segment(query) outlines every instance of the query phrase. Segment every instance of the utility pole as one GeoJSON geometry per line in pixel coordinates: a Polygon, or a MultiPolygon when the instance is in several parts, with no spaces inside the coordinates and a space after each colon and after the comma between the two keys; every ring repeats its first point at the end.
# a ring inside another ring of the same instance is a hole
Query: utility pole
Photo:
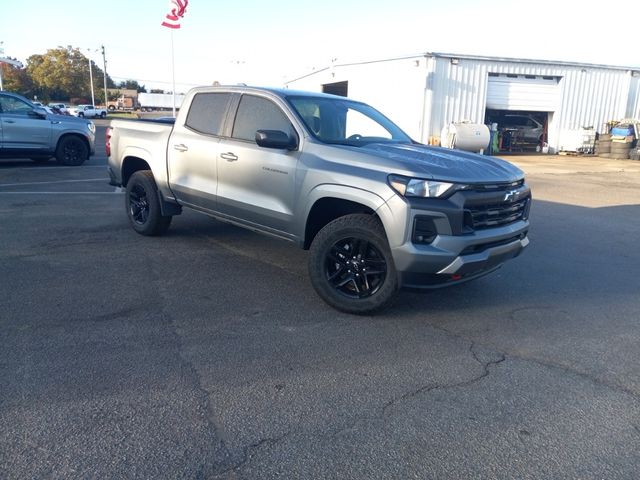
{"type": "MultiPolygon", "coordinates": [[[[4,90],[3,89],[2,78],[2,63],[0,60],[0,91],[4,90]]],[[[4,57],[4,50],[3,46],[2,46],[4,42],[2,41],[0,41],[0,57],[4,57]]]]}
{"type": "Polygon", "coordinates": [[[103,59],[103,64],[104,86],[104,108],[108,110],[108,98],[107,81],[106,64],[107,64],[106,60],[105,49],[104,45],[102,45],[101,48],[103,59]]]}
{"type": "MultiPolygon", "coordinates": [[[[92,102],[92,106],[95,106],[94,87],[93,83],[92,66],[92,61],[90,57],[88,58],[89,64],[90,82],[91,94],[92,102]]],[[[91,49],[87,49],[89,50],[89,56],[91,52],[91,49]]]]}

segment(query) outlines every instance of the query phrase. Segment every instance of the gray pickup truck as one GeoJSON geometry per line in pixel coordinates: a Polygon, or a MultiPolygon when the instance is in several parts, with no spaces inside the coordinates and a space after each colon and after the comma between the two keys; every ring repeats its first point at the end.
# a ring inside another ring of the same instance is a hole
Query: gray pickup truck
{"type": "Polygon", "coordinates": [[[520,169],[500,159],[418,144],[382,114],[366,104],[336,96],[315,93],[240,87],[197,87],[188,93],[175,122],[114,120],[106,133],[111,184],[126,187],[125,204],[131,226],[142,235],[158,235],[168,230],[172,217],[187,207],[246,228],[282,238],[310,250],[308,257],[309,276],[316,291],[331,306],[349,313],[369,313],[385,306],[400,287],[420,289],[452,285],[485,275],[521,253],[527,245],[531,194],[520,169]]]}
{"type": "Polygon", "coordinates": [[[95,125],[91,121],[63,115],[57,115],[50,113],[45,109],[35,105],[25,98],[19,95],[2,91],[0,95],[0,158],[28,158],[38,161],[45,161],[55,156],[59,164],[70,166],[82,165],[95,151],[95,125]]]}

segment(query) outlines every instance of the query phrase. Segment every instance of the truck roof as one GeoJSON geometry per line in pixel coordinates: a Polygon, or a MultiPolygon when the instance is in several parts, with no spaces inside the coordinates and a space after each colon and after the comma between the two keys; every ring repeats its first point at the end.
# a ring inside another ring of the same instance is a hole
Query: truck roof
{"type": "Polygon", "coordinates": [[[229,91],[242,93],[253,92],[267,92],[283,98],[295,96],[322,97],[338,99],[346,99],[346,97],[330,94],[318,92],[314,92],[271,87],[263,87],[239,85],[230,85],[228,86],[210,86],[196,87],[192,90],[210,92],[219,90],[220,91],[229,91]]]}

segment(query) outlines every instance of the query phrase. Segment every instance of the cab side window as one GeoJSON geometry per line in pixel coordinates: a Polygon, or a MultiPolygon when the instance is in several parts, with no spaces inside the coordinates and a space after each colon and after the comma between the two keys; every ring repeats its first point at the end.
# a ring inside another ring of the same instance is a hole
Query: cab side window
{"type": "Polygon", "coordinates": [[[225,117],[231,94],[227,93],[200,93],[195,95],[188,113],[186,123],[187,127],[200,133],[219,136],[222,132],[225,117]]]}
{"type": "Polygon", "coordinates": [[[232,134],[232,138],[255,142],[255,135],[257,130],[277,130],[282,131],[290,135],[295,135],[295,131],[291,123],[287,117],[277,105],[268,99],[251,95],[243,95],[240,101],[235,120],[232,134]]]}

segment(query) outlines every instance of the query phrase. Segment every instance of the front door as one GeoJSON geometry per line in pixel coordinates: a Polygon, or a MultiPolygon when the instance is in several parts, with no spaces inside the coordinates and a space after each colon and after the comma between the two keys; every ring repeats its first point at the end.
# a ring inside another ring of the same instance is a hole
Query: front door
{"type": "Polygon", "coordinates": [[[16,97],[5,95],[0,95],[0,120],[2,127],[2,150],[5,154],[12,151],[19,152],[31,152],[35,154],[51,151],[51,139],[52,131],[50,119],[36,115],[33,106],[16,97]]]}
{"type": "Polygon", "coordinates": [[[259,147],[255,141],[256,130],[280,130],[292,135],[297,135],[291,122],[282,109],[269,98],[246,94],[241,97],[230,138],[221,139],[218,161],[218,208],[220,212],[244,223],[257,225],[279,233],[292,234],[293,230],[294,201],[296,189],[296,176],[299,152],[259,147]]]}

